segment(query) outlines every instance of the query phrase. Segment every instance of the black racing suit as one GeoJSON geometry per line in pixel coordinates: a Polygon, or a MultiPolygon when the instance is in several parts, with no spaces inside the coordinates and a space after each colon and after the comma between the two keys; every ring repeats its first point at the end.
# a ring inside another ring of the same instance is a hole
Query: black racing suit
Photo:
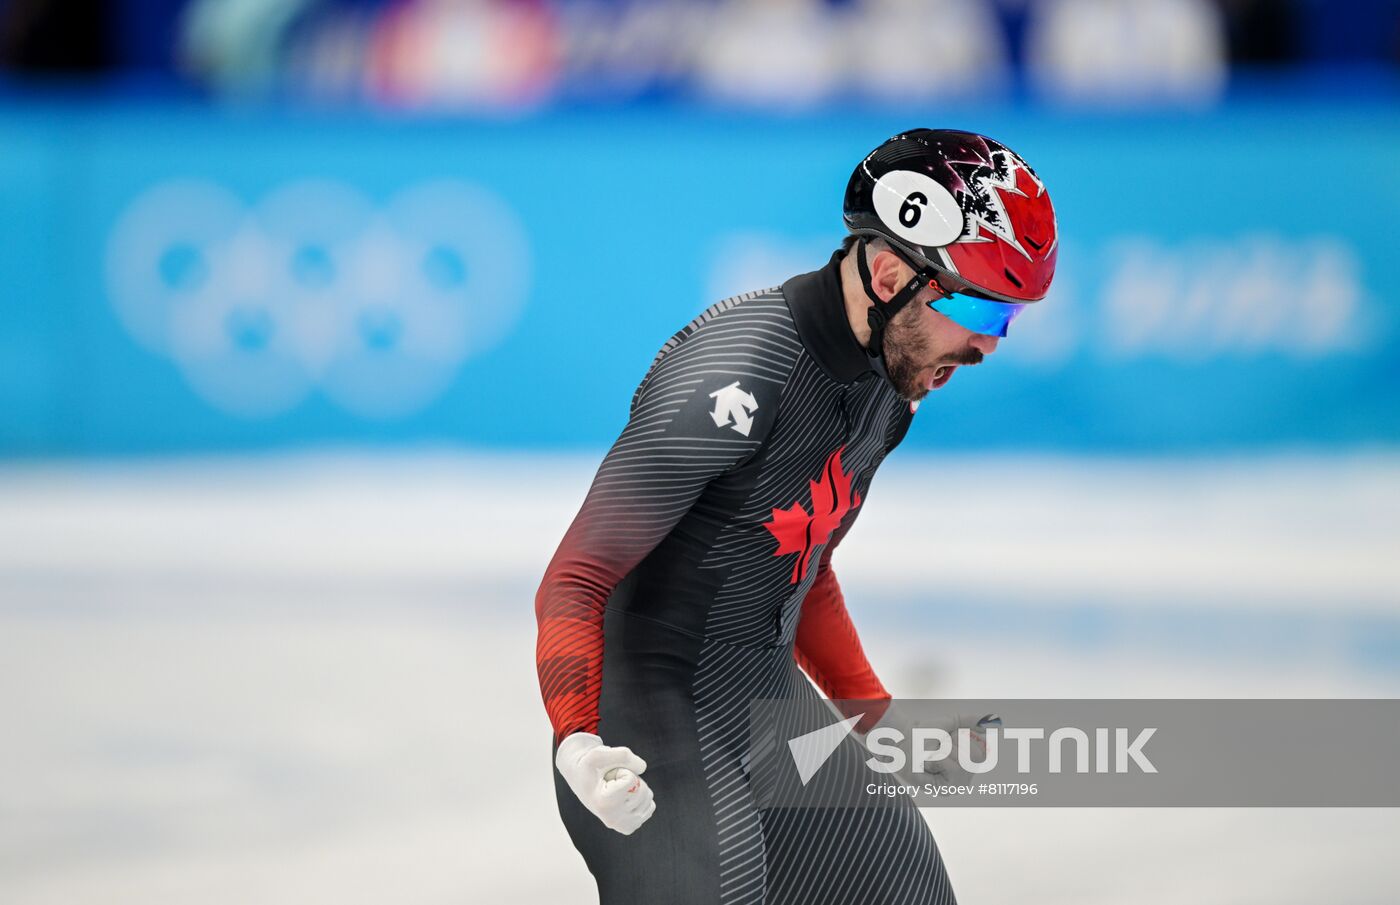
{"type": "Polygon", "coordinates": [[[575,731],[595,732],[609,745],[627,746],[646,760],[657,811],[634,835],[620,836],[587,811],[556,772],[557,797],[565,825],[597,881],[602,904],[747,903],[949,903],[954,900],[935,842],[922,817],[906,798],[860,809],[759,809],[747,774],[749,701],[760,698],[818,698],[805,673],[833,699],[888,699],[865,659],[831,567],[831,553],[857,516],[877,466],[906,433],[913,414],[851,332],[841,290],[838,252],[823,269],[793,278],[777,289],[730,298],[712,306],[664,344],[634,395],[627,426],[606,456],[537,593],[539,679],[557,741],[575,731]]]}

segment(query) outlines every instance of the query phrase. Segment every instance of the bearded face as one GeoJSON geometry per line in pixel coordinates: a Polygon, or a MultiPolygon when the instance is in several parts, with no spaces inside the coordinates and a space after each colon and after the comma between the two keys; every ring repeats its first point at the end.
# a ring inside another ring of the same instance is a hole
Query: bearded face
{"type": "Polygon", "coordinates": [[[892,384],[903,398],[912,402],[920,401],[931,391],[945,386],[958,366],[980,364],[985,355],[979,346],[990,345],[994,350],[996,340],[964,329],[930,308],[923,302],[914,302],[902,308],[886,326],[883,342],[885,362],[892,384]]]}

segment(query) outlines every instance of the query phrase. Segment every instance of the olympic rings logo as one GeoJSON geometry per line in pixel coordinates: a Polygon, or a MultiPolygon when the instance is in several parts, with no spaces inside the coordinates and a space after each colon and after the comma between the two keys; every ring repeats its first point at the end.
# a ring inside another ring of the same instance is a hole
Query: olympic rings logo
{"type": "Polygon", "coordinates": [[[145,348],[174,362],[194,391],[219,410],[258,419],[287,412],[318,391],[345,411],[367,418],[399,418],[422,409],[447,390],[463,361],[502,340],[517,320],[528,291],[530,256],[525,231],[514,211],[494,193],[459,181],[438,181],[410,186],[379,206],[349,185],[323,179],[285,183],[251,206],[217,182],[178,180],[158,184],[138,196],[119,217],[107,242],[105,274],[111,305],[130,336],[145,348]]]}

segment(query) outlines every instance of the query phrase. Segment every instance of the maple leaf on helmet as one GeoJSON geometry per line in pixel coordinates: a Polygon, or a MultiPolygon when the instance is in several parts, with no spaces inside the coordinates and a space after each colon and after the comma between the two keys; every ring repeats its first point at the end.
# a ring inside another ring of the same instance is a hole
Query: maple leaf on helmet
{"type": "Polygon", "coordinates": [[[763,524],[778,541],[774,556],[801,554],[794,564],[791,583],[796,584],[806,575],[815,549],[826,542],[848,512],[861,504],[860,495],[852,491],[852,473],[845,473],[841,463],[842,446],[826,459],[820,478],[809,482],[812,511],[808,512],[799,499],[786,509],[773,508],[771,520],[763,524]]]}
{"type": "Polygon", "coordinates": [[[843,215],[848,231],[860,236],[879,236],[902,254],[913,269],[932,274],[946,291],[1018,306],[1045,298],[1054,276],[1058,247],[1058,229],[1054,209],[1043,181],[1024,159],[1006,146],[986,136],[957,130],[914,129],[895,135],[873,151],[854,169],[846,190],[843,215]]]}

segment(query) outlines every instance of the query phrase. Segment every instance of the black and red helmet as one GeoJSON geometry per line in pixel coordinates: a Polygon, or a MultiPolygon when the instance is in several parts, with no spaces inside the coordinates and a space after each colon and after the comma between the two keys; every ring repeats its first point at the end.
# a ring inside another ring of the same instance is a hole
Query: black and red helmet
{"type": "Polygon", "coordinates": [[[897,134],[875,149],[854,170],[845,193],[844,218],[848,230],[857,235],[882,237],[911,258],[916,270],[933,269],[943,290],[1016,304],[1038,301],[1046,296],[1054,275],[1058,245],[1056,216],[1043,182],[1018,154],[988,137],[964,131],[919,129],[897,134]]]}

